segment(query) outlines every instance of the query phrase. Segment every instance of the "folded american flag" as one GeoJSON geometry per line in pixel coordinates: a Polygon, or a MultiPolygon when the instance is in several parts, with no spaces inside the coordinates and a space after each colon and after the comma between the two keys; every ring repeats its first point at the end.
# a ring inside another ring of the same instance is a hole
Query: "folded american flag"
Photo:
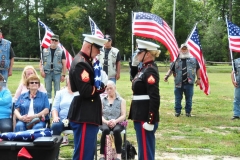
{"type": "Polygon", "coordinates": [[[14,132],[8,132],[0,134],[0,138],[7,141],[28,141],[32,142],[33,141],[37,138],[40,137],[52,137],[52,133],[50,129],[48,128],[44,128],[42,129],[33,129],[24,131],[14,132]]]}

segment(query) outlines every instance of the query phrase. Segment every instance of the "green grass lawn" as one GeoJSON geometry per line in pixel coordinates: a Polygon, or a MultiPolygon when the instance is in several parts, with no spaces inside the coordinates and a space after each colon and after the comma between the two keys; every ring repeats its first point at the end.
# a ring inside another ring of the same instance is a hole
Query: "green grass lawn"
{"type": "MultiPolygon", "coordinates": [[[[160,106],[160,111],[161,119],[159,127],[156,133],[156,150],[157,156],[167,152],[172,153],[177,153],[181,155],[191,154],[192,155],[204,155],[229,156],[240,157],[240,127],[240,121],[236,120],[234,121],[230,120],[233,114],[232,109],[234,88],[231,82],[230,74],[231,70],[231,66],[224,65],[222,66],[207,66],[207,69],[210,83],[211,93],[207,96],[196,86],[194,90],[192,117],[186,117],[184,114],[179,117],[174,117],[174,86],[173,77],[170,77],[168,84],[162,80],[168,68],[163,65],[159,68],[161,80],[160,83],[160,93],[161,97],[160,106]]],[[[127,102],[127,116],[128,114],[132,93],[128,70],[127,63],[123,63],[123,66],[120,79],[117,83],[117,89],[120,94],[127,102]]],[[[21,71],[14,71],[13,76],[9,78],[8,86],[13,95],[20,81],[21,71]]],[[[137,148],[135,133],[132,122],[130,120],[127,130],[127,139],[130,140],[137,148]]],[[[73,150],[73,146],[66,146],[61,148],[60,157],[71,158],[73,150]]],[[[17,68],[22,68],[26,63],[17,64],[17,68]]],[[[39,65],[32,63],[36,67],[39,65]]],[[[70,136],[70,140],[74,137],[70,136]]],[[[41,79],[41,80],[43,84],[43,79],[41,79]]]]}

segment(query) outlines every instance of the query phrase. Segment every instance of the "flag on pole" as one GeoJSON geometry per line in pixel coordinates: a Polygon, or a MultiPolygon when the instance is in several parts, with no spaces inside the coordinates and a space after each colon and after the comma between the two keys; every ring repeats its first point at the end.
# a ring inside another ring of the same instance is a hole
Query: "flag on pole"
{"type": "MultiPolygon", "coordinates": [[[[40,26],[45,29],[45,34],[42,40],[41,46],[44,48],[48,48],[50,45],[50,41],[53,34],[54,36],[54,34],[49,27],[45,25],[42,21],[38,20],[40,21],[38,21],[40,26]]],[[[59,45],[63,50],[65,54],[66,60],[66,66],[69,71],[70,69],[71,63],[73,59],[73,57],[71,55],[60,42],[59,45]]]]}
{"type": "Polygon", "coordinates": [[[151,38],[160,42],[167,48],[170,53],[171,59],[171,61],[173,61],[177,58],[179,49],[174,35],[172,31],[168,25],[163,19],[158,16],[154,14],[141,12],[135,12],[134,14],[132,30],[134,35],[149,38],[151,38]]]}
{"type": "Polygon", "coordinates": [[[188,45],[190,54],[197,59],[198,62],[200,66],[200,89],[203,90],[206,95],[208,95],[210,92],[210,88],[207,73],[205,64],[202,52],[202,50],[199,37],[198,30],[196,26],[195,26],[192,31],[189,37],[186,42],[188,45]]]}
{"type": "Polygon", "coordinates": [[[92,35],[95,35],[100,38],[104,38],[104,36],[100,29],[99,29],[95,23],[91,18],[89,15],[90,28],[91,28],[92,35]]]}
{"type": "Polygon", "coordinates": [[[236,52],[240,52],[240,27],[239,27],[231,22],[227,20],[228,31],[229,47],[230,50],[236,52]]]}

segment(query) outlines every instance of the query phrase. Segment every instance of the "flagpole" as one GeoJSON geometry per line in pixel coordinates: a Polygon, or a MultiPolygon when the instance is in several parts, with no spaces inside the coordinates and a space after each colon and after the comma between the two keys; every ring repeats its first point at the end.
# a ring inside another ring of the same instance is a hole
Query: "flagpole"
{"type": "Polygon", "coordinates": [[[134,47],[134,41],[133,28],[133,22],[134,16],[134,12],[132,10],[132,55],[133,57],[134,47]]]}
{"type": "Polygon", "coordinates": [[[38,26],[39,36],[40,50],[40,55],[41,65],[43,65],[42,57],[42,53],[41,40],[40,32],[40,28],[39,24],[40,18],[38,18],[38,26]]]}
{"type": "Polygon", "coordinates": [[[173,35],[175,35],[175,16],[176,4],[176,0],[174,0],[173,5],[173,18],[172,27],[173,35]]]}
{"type": "MultiPolygon", "coordinates": [[[[233,73],[234,81],[236,81],[235,71],[233,58],[232,51],[229,46],[230,55],[232,66],[233,73]]],[[[229,41],[229,29],[227,20],[227,16],[225,16],[226,20],[227,29],[228,35],[228,43],[229,41]]],[[[230,47],[230,44],[229,45],[230,47]]]]}

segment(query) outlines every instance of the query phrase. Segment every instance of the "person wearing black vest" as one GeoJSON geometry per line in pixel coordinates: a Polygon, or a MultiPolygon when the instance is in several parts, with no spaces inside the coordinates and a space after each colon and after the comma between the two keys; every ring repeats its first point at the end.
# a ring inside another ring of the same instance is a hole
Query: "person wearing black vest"
{"type": "Polygon", "coordinates": [[[107,40],[98,37],[94,35],[90,35],[82,34],[85,36],[83,44],[81,49],[79,53],[75,56],[73,61],[72,61],[69,73],[69,78],[72,92],[74,92],[75,97],[74,97],[70,106],[68,114],[68,118],[70,122],[70,125],[73,130],[74,134],[74,149],[73,160],[91,160],[94,158],[95,148],[97,140],[97,134],[99,129],[98,125],[102,125],[102,107],[101,103],[100,94],[105,91],[105,86],[103,82],[101,82],[101,87],[97,89],[94,84],[94,75],[93,60],[100,52],[100,48],[105,44],[107,40]]]}
{"type": "Polygon", "coordinates": [[[9,76],[12,76],[12,70],[14,62],[14,57],[15,55],[12,47],[11,46],[11,42],[8,40],[3,38],[2,31],[0,28],[0,72],[3,76],[5,81],[7,82],[9,76]]]}

